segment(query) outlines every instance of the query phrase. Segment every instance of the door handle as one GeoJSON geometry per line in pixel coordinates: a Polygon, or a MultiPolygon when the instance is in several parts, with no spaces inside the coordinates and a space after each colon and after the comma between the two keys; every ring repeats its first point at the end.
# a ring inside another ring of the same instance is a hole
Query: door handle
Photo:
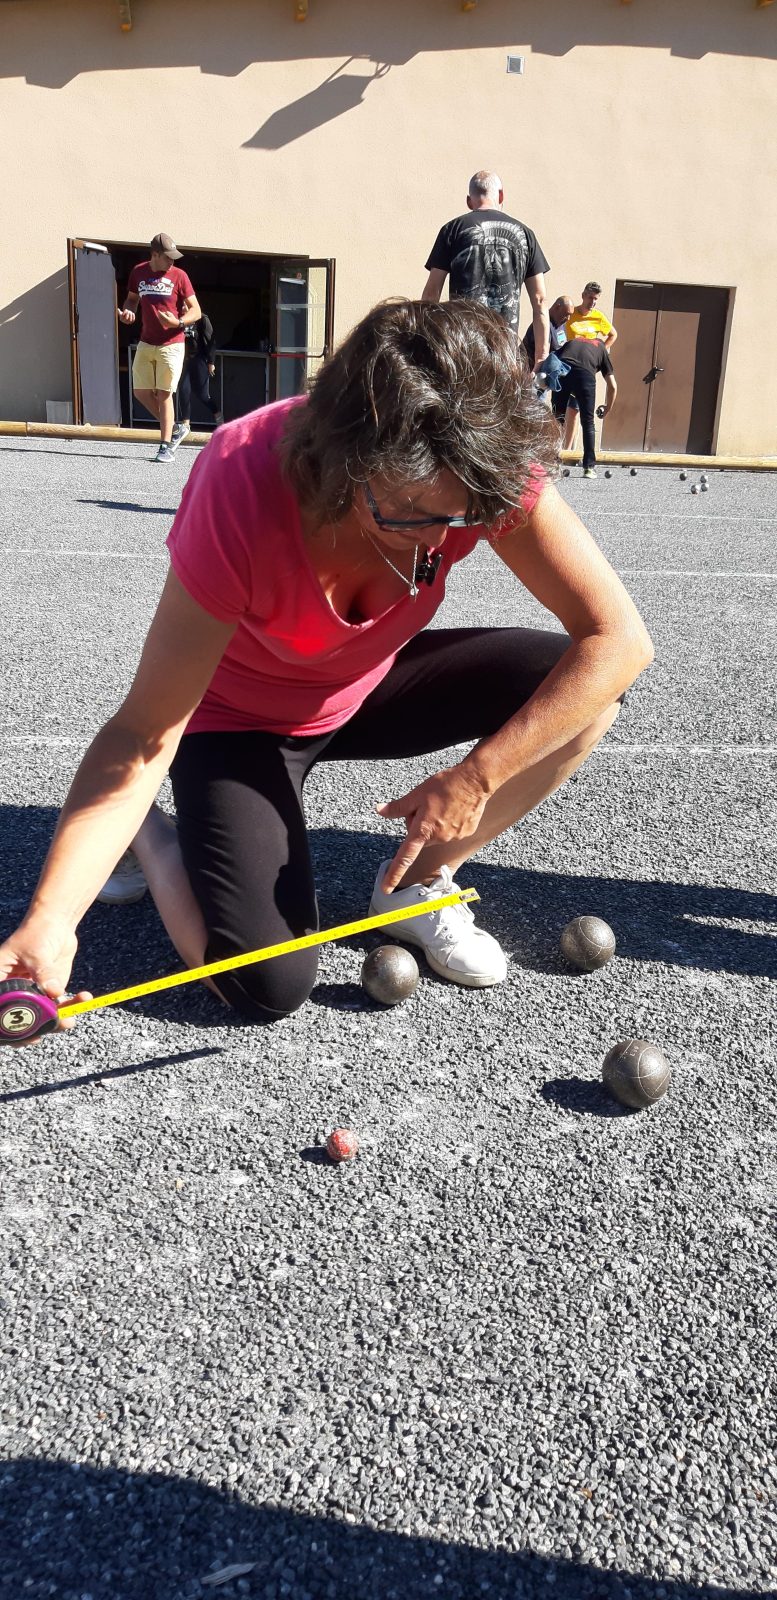
{"type": "Polygon", "coordinates": [[[647,374],[643,377],[643,383],[648,384],[652,383],[658,375],[664,371],[663,367],[654,365],[647,374]]]}

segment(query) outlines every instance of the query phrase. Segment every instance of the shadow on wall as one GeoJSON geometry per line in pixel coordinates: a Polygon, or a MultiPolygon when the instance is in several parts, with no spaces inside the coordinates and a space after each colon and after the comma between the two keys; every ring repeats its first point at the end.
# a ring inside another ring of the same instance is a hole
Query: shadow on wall
{"type": "Polygon", "coordinates": [[[362,0],[313,0],[309,21],[302,28],[294,23],[292,0],[276,0],[272,7],[247,6],[240,0],[190,0],[184,9],[134,0],[134,29],[127,35],[119,30],[116,6],[101,0],[81,0],[64,7],[60,0],[16,0],[0,7],[0,75],[58,89],[86,72],[188,67],[216,76],[235,77],[256,62],[354,58],[400,65],[421,54],[462,49],[529,49],[538,54],[561,56],[576,48],[624,46],[660,50],[695,59],[714,54],[772,59],[777,55],[777,15],[774,8],[757,9],[745,0],[720,0],[713,6],[680,6],[677,0],[651,0],[649,5],[618,7],[610,0],[592,0],[584,7],[576,0],[523,0],[518,21],[513,0],[490,0],[464,15],[455,0],[392,0],[391,4],[364,5],[362,0]]]}
{"type": "Polygon", "coordinates": [[[378,64],[370,74],[349,73],[345,70],[351,65],[351,58],[340,66],[314,90],[283,107],[269,117],[252,138],[245,142],[242,148],[279,149],[359,106],[369,85],[390,71],[390,65],[378,64]]]}
{"type": "Polygon", "coordinates": [[[0,420],[46,421],[46,400],[70,400],[72,393],[69,344],[69,309],[66,265],[0,310],[0,420]],[[27,373],[25,416],[20,419],[18,402],[19,376],[21,372],[27,373]]]}
{"type": "MultiPolygon", "coordinates": [[[[16,1458],[2,1469],[3,1583],[11,1594],[72,1593],[102,1600],[176,1600],[211,1593],[233,1600],[237,1595],[314,1600],[424,1600],[437,1593],[449,1600],[470,1600],[481,1593],[498,1600],[628,1600],[743,1600],[761,1592],[646,1578],[522,1550],[514,1552],[376,1530],[339,1519],[359,1516],[358,1491],[344,1472],[333,1476],[326,1496],[331,1515],[316,1517],[275,1506],[247,1504],[237,1494],[171,1475],[137,1473],[52,1461],[16,1458]],[[216,1581],[229,1567],[243,1569],[216,1581]]],[[[482,1512],[473,1506],[473,1541],[494,1537],[482,1512]]],[[[208,1450],[197,1449],[198,1471],[207,1469],[208,1450]]],[[[265,1459],[254,1469],[263,1480],[273,1466],[265,1459]]],[[[240,1466],[251,1473],[250,1453],[240,1455],[240,1466]]],[[[117,1411],[116,1426],[126,1426],[117,1411]]],[[[393,1504],[398,1497],[386,1486],[393,1504]]]]}

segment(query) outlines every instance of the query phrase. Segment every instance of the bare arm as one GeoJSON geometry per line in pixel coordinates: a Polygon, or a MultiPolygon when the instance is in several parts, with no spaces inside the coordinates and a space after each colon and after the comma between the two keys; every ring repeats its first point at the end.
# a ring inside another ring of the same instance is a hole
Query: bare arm
{"type": "Polygon", "coordinates": [[[184,302],[184,310],[180,317],[166,308],[160,308],[158,315],[160,319],[165,325],[173,327],[190,325],[199,321],[202,315],[198,300],[194,294],[186,298],[184,302]]]}
{"type": "Polygon", "coordinates": [[[200,320],[202,313],[196,295],[192,295],[187,297],[184,303],[184,310],[180,319],[181,323],[188,326],[193,324],[200,320]]]}
{"type": "Polygon", "coordinates": [[[234,632],[233,625],[217,621],[193,601],[172,571],[168,577],[144,646],[134,682],[122,706],[97,735],[80,764],[59,819],[52,844],[30,906],[21,926],[0,948],[0,977],[21,969],[40,982],[47,977],[49,993],[63,993],[72,959],[76,926],[143,821],[172,760],[189,717],[199,703],[234,632]]]}
{"type": "Polygon", "coordinates": [[[548,355],[550,348],[550,331],[549,316],[546,301],[546,291],[544,273],[540,273],[526,279],[525,286],[531,302],[533,311],[532,325],[535,343],[535,355],[534,372],[548,355]]]}
{"type": "Polygon", "coordinates": [[[439,302],[448,273],[440,269],[431,269],[421,296],[422,301],[439,302]]]}
{"type": "Polygon", "coordinates": [[[605,378],[606,396],[605,415],[609,413],[612,409],[617,395],[617,384],[613,374],[605,378]]]}
{"type": "Polygon", "coordinates": [[[380,816],[404,819],[407,832],[383,880],[388,891],[397,887],[427,844],[474,838],[489,799],[508,782],[567,745],[606,712],[652,658],[652,645],[632,602],[585,528],[552,486],[547,487],[525,525],[494,544],[507,567],[562,622],[570,637],[570,646],[525,705],[493,735],[482,739],[462,762],[431,777],[399,799],[376,806],[380,816]]]}
{"type": "Polygon", "coordinates": [[[463,762],[487,794],[492,794],[508,779],[567,744],[617,700],[653,658],[652,644],[634,603],[587,530],[553,486],[546,487],[525,526],[493,543],[497,553],[522,584],[562,623],[571,640],[568,650],[528,701],[496,734],[482,740],[463,762]]]}
{"type": "Polygon", "coordinates": [[[614,344],[618,337],[617,329],[611,325],[610,331],[604,341],[605,348],[610,348],[614,344]]]}
{"type": "Polygon", "coordinates": [[[128,324],[134,322],[137,308],[139,304],[139,296],[135,293],[128,293],[125,299],[123,308],[119,309],[117,314],[120,320],[128,324]]]}
{"type": "Polygon", "coordinates": [[[192,599],[171,570],[145,642],[134,681],[122,706],[99,732],[82,761],[62,811],[48,857],[31,905],[48,906],[77,924],[145,816],[174,755],[185,726],[204,693],[235,629],[213,618],[192,599]]]}

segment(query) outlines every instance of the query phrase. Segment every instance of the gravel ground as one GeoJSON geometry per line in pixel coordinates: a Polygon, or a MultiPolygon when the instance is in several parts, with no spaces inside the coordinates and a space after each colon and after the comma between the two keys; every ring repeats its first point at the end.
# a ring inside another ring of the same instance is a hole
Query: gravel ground
{"type": "MultiPolygon", "coordinates": [[[[206,991],[190,988],[85,1018],[72,1033],[0,1059],[3,1348],[0,1595],[68,1600],[189,1600],[212,1593],[296,1600],[535,1600],[541,1596],[663,1600],[773,1594],[777,1580],[774,1185],[775,769],[775,477],[713,472],[708,494],[692,497],[674,470],[615,470],[613,480],[561,482],[644,611],[658,654],[603,747],[573,782],[463,874],[483,896],[479,916],[511,954],[509,981],[495,992],[458,991],[426,973],[414,999],[392,1012],[362,1001],[357,974],[370,938],[325,948],[312,1002],[270,1031],[231,1025],[206,991]],[[675,1069],[671,1093],[649,1113],[626,1113],[606,1098],[598,1073],[609,1045],[628,1034],[656,1039],[675,1069]],[[556,952],[559,928],[578,912],[601,913],[617,931],[617,958],[597,975],[570,976],[556,952]],[[362,1156],[340,1170],[321,1159],[320,1139],[339,1122],[360,1130],[362,1156]]],[[[165,571],[163,539],[195,452],[162,472],[144,447],[0,440],[6,604],[0,908],[6,928],[19,918],[81,749],[124,692],[165,571]]],[[[363,915],[387,830],[371,807],[440,763],[432,759],[380,772],[369,765],[321,767],[308,788],[324,925],[363,915]]],[[[100,992],[175,968],[177,960],[148,902],[122,910],[97,906],[83,922],[75,982],[100,992]]],[[[540,611],[485,549],[458,572],[438,622],[535,622],[540,611]]]]}

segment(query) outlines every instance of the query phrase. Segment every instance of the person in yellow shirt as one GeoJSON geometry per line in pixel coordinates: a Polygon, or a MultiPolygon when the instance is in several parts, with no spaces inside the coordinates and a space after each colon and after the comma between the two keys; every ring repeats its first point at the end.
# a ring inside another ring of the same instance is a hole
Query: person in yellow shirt
{"type": "Polygon", "coordinates": [[[609,350],[617,338],[617,331],[603,313],[597,309],[598,301],[601,294],[601,285],[592,281],[587,283],[582,293],[581,304],[575,307],[565,325],[566,339],[600,339],[609,350]]]}

